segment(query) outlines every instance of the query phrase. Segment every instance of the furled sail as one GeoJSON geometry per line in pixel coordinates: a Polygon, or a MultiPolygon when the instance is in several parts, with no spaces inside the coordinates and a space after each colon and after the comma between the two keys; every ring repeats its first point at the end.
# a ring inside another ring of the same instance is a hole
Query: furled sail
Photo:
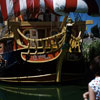
{"type": "Polygon", "coordinates": [[[47,8],[49,8],[51,11],[60,15],[66,15],[66,13],[73,12],[84,13],[88,13],[90,15],[94,15],[92,16],[97,15],[95,16],[100,15],[100,0],[45,0],[45,1],[47,8]]]}
{"type": "Polygon", "coordinates": [[[100,0],[0,0],[0,7],[1,13],[3,17],[3,20],[6,20],[12,17],[16,17],[20,15],[21,14],[26,14],[26,12],[29,12],[34,14],[34,15],[38,13],[40,11],[45,11],[45,9],[47,9],[51,11],[53,13],[58,15],[62,15],[64,16],[70,12],[88,13],[90,15],[94,15],[92,16],[97,15],[95,16],[100,15],[100,0]]]}

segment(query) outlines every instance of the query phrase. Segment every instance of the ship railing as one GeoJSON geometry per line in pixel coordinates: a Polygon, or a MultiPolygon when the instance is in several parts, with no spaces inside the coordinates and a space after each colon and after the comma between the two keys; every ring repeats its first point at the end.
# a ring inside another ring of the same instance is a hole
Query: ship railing
{"type": "MultiPolygon", "coordinates": [[[[31,53],[34,54],[38,54],[51,53],[56,51],[61,48],[65,41],[66,35],[66,28],[64,27],[62,31],[55,35],[49,37],[38,39],[32,39],[25,36],[20,30],[21,29],[17,29],[17,30],[21,37],[28,41],[28,45],[24,45],[21,43],[22,42],[18,40],[17,43],[19,45],[25,49],[32,50],[30,49],[34,49],[35,52],[31,53]],[[31,44],[33,41],[34,45],[32,46],[31,44]],[[42,49],[42,50],[44,51],[40,52],[38,51],[42,49]],[[38,44],[41,44],[41,46],[38,46],[38,44]]],[[[27,53],[29,53],[28,51],[27,53]]]]}
{"type": "Polygon", "coordinates": [[[54,35],[49,37],[37,39],[33,39],[24,35],[18,27],[17,30],[17,31],[22,38],[28,42],[27,45],[23,44],[19,38],[17,39],[16,40],[17,45],[18,45],[22,48],[27,50],[27,52],[24,51],[24,53],[22,50],[21,54],[21,58],[26,61],[29,62],[35,63],[38,62],[38,63],[41,62],[46,62],[51,61],[59,57],[62,51],[61,49],[65,42],[66,36],[66,27],[63,27],[62,31],[57,34],[54,35]],[[35,56],[46,56],[44,57],[42,58],[44,59],[39,59],[39,61],[37,60],[38,61],[34,60],[36,61],[32,60],[29,60],[30,56],[34,56],[32,57],[35,58],[35,56]],[[34,45],[30,45],[33,43],[34,43],[34,45]],[[25,58],[24,56],[26,56],[26,60],[25,58]],[[48,56],[49,54],[49,58],[48,56]]]}

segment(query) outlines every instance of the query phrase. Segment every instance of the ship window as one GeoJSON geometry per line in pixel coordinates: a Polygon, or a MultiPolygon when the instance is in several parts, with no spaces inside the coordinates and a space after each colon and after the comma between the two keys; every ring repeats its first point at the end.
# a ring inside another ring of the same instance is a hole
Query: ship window
{"type": "Polygon", "coordinates": [[[25,30],[24,33],[25,36],[29,38],[30,36],[30,31],[29,30],[25,30]]]}
{"type": "Polygon", "coordinates": [[[36,36],[36,31],[33,30],[32,32],[32,36],[36,36]]]}
{"type": "Polygon", "coordinates": [[[38,34],[39,32],[38,37],[39,38],[45,38],[46,33],[45,35],[45,29],[38,29],[38,34]]]}

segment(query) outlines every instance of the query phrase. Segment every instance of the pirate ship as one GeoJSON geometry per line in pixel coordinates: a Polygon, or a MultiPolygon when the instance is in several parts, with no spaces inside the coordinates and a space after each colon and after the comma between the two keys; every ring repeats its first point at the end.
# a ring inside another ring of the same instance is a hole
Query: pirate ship
{"type": "Polygon", "coordinates": [[[81,35],[85,30],[86,23],[92,23],[90,22],[86,22],[84,21],[80,23],[74,23],[70,21],[70,18],[67,22],[68,14],[70,12],[80,12],[87,13],[95,15],[95,14],[99,15],[98,5],[99,1],[97,0],[92,2],[79,0],[74,0],[70,2],[69,0],[63,0],[63,2],[55,0],[6,0],[2,1],[2,0],[0,2],[1,7],[1,11],[3,18],[4,21],[7,20],[7,31],[3,34],[1,39],[0,40],[0,53],[3,57],[7,61],[6,66],[1,68],[0,80],[2,81],[13,82],[60,82],[61,80],[61,69],[64,56],[65,53],[68,52],[72,53],[74,49],[79,55],[81,52],[80,44],[79,40],[81,39],[81,35]],[[91,13],[92,8],[90,6],[91,3],[95,3],[93,4],[96,5],[97,12],[93,10],[91,13]],[[65,16],[64,20],[61,22],[58,20],[61,15],[65,16]],[[21,19],[16,19],[11,20],[12,16],[15,16],[21,19]],[[64,49],[62,47],[65,45],[63,44],[67,44],[64,49]],[[25,16],[20,16],[20,15],[24,15],[25,16]],[[76,31],[77,29],[77,33],[76,35],[76,31]]]}

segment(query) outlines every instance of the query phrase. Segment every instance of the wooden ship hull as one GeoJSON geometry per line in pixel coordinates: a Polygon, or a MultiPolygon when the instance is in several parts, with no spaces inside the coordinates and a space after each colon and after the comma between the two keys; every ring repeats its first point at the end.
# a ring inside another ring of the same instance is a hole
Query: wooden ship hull
{"type": "Polygon", "coordinates": [[[61,54],[62,52],[62,45],[64,44],[65,40],[65,32],[64,28],[61,32],[58,31],[61,24],[60,22],[29,22],[25,21],[21,22],[16,22],[12,21],[10,22],[9,23],[9,29],[10,31],[6,33],[4,37],[0,39],[0,44],[1,48],[0,49],[0,53],[2,56],[6,61],[6,66],[1,66],[1,70],[0,79],[1,81],[14,82],[56,82],[57,74],[56,75],[57,69],[57,60],[61,54]]]}
{"type": "Polygon", "coordinates": [[[1,66],[0,75],[0,81],[18,83],[16,82],[25,83],[32,83],[37,82],[41,83],[46,82],[60,82],[65,80],[68,81],[83,79],[83,72],[81,73],[79,67],[72,70],[79,70],[77,73],[73,72],[70,73],[69,69],[74,67],[71,67],[74,66],[75,62],[80,61],[81,57],[81,46],[79,41],[82,39],[82,34],[85,30],[86,24],[92,24],[92,21],[85,21],[74,23],[75,37],[74,34],[70,35],[69,39],[67,38],[68,34],[66,35],[67,30],[65,26],[67,18],[67,16],[63,19],[62,23],[60,22],[53,22],[35,21],[37,22],[23,21],[19,22],[18,20],[17,22],[11,21],[9,23],[8,31],[4,36],[4,37],[0,39],[0,53],[7,62],[6,61],[6,66],[1,66]],[[77,28],[82,29],[80,34],[79,29],[77,32],[77,28]],[[71,66],[71,62],[72,64],[74,60],[74,64],[71,66]],[[70,63],[70,67],[68,67],[69,65],[69,61],[70,63]],[[77,35],[75,34],[78,33],[77,35]],[[67,45],[69,44],[70,46],[67,45]]]}
{"type": "MultiPolygon", "coordinates": [[[[11,30],[9,35],[4,35],[7,37],[2,38],[0,41],[2,47],[1,48],[1,54],[7,61],[7,62],[6,66],[2,68],[0,75],[0,81],[7,82],[11,82],[18,83],[16,82],[23,83],[33,83],[37,82],[41,83],[46,82],[60,82],[64,80],[69,81],[82,78],[84,76],[80,73],[66,73],[69,68],[68,69],[69,64],[67,67],[66,63],[63,65],[64,60],[67,58],[68,52],[72,55],[73,53],[74,55],[74,57],[78,56],[79,57],[81,56],[81,52],[77,51],[79,52],[75,53],[67,51],[69,49],[67,48],[61,48],[64,46],[65,42],[66,35],[66,31],[65,27],[63,28],[62,28],[61,32],[58,31],[60,26],[57,25],[61,25],[61,23],[53,22],[53,26],[54,30],[53,28],[54,32],[52,36],[50,29],[51,31],[51,22],[31,22],[33,23],[25,22],[20,22],[22,23],[16,22],[10,22],[8,23],[12,26],[10,30],[11,30]],[[33,35],[35,36],[37,35],[35,34],[39,32],[38,37],[34,37],[37,39],[35,39],[29,36],[31,31],[33,31],[33,35]],[[64,72],[63,74],[62,67],[62,66],[65,66],[64,72]],[[43,35],[44,33],[44,37],[41,37],[41,33],[43,35]],[[10,49],[10,51],[8,53],[9,47],[10,49]],[[8,48],[8,49],[3,48],[5,47],[8,48]],[[47,36],[45,35],[50,34],[47,36]],[[77,78],[74,77],[76,76],[77,78]],[[40,38],[39,36],[40,34],[40,38]]],[[[68,60],[77,60],[81,58],[74,58],[70,57],[72,58],[68,60]]],[[[72,63],[71,61],[70,65],[72,63]]]]}

